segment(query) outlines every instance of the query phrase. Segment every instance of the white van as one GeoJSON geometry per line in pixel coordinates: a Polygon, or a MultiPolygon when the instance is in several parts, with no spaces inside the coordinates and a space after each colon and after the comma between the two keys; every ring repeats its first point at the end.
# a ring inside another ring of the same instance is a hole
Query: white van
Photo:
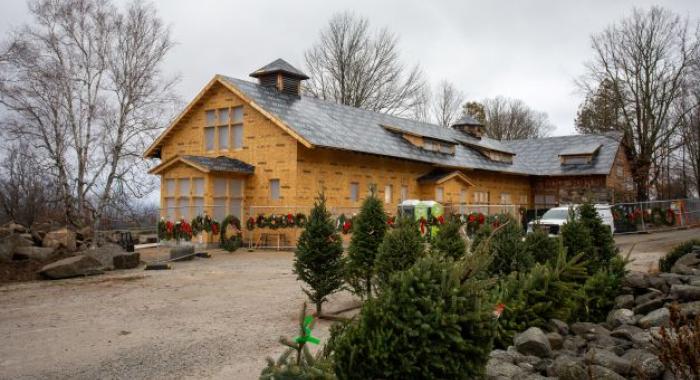
{"type": "MultiPolygon", "coordinates": [[[[559,234],[562,225],[563,225],[568,221],[570,207],[578,208],[578,205],[571,205],[552,208],[545,212],[539,220],[529,222],[527,228],[527,233],[531,233],[537,224],[548,232],[550,236],[555,236],[559,234]]],[[[595,209],[602,220],[603,224],[609,227],[612,233],[615,233],[614,221],[610,205],[596,204],[595,209]]]]}

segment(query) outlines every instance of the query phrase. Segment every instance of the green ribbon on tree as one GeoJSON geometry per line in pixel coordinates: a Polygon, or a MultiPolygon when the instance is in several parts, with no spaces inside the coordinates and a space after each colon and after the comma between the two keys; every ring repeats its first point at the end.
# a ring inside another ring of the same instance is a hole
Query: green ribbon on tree
{"type": "Polygon", "coordinates": [[[306,342],[307,343],[317,344],[321,341],[319,339],[311,335],[311,328],[309,327],[313,320],[313,316],[305,316],[303,324],[303,328],[305,333],[304,336],[299,336],[295,337],[295,342],[301,344],[306,342]]]}

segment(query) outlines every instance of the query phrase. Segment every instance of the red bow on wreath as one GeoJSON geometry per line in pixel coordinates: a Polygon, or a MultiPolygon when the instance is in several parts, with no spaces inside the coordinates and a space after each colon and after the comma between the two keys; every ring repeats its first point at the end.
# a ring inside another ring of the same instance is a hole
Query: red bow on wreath
{"type": "Polygon", "coordinates": [[[437,217],[437,221],[440,225],[444,224],[444,217],[445,216],[441,215],[437,217]]]}
{"type": "Polygon", "coordinates": [[[427,221],[426,219],[422,217],[420,220],[420,229],[421,235],[424,235],[426,232],[426,227],[427,221]]]}
{"type": "Polygon", "coordinates": [[[349,232],[352,226],[351,222],[348,220],[347,220],[343,223],[342,227],[343,233],[346,234],[349,232]]]}
{"type": "Polygon", "coordinates": [[[294,218],[294,217],[291,213],[289,214],[288,214],[286,218],[287,218],[287,224],[289,225],[293,225],[295,221],[294,218]]]}

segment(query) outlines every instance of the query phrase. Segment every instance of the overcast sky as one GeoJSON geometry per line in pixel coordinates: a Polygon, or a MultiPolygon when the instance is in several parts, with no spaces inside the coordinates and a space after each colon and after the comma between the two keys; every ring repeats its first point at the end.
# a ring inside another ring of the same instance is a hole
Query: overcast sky
{"type": "MultiPolygon", "coordinates": [[[[634,6],[645,8],[655,4],[662,5],[684,16],[700,18],[700,0],[652,1],[407,1],[352,0],[348,1],[263,1],[162,0],[154,2],[162,18],[171,28],[178,45],[167,59],[166,70],[182,76],[178,90],[183,99],[188,101],[217,73],[246,78],[250,72],[277,58],[283,58],[303,70],[303,52],[316,40],[319,31],[334,13],[347,10],[369,18],[371,25],[377,28],[386,26],[400,37],[400,47],[406,64],[419,63],[433,84],[447,78],[466,94],[468,101],[499,95],[520,98],[534,108],[546,112],[556,127],[555,135],[574,134],[573,120],[582,95],[575,90],[574,79],[583,72],[583,63],[591,58],[590,35],[628,14],[634,6]]],[[[29,20],[25,2],[20,0],[0,0],[0,31],[3,35],[13,27],[29,20]]]]}

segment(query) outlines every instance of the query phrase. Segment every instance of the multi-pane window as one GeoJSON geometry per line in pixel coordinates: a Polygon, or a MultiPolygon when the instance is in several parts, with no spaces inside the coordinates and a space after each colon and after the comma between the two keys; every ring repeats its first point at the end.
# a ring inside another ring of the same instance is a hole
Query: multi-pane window
{"type": "Polygon", "coordinates": [[[216,150],[241,149],[243,146],[243,106],[231,108],[224,108],[206,111],[206,119],[207,125],[204,129],[205,141],[205,150],[210,151],[216,150]]]}
{"type": "Polygon", "coordinates": [[[475,192],[474,193],[474,203],[477,204],[488,204],[489,202],[489,193],[487,192],[481,191],[477,191],[475,192]]]}
{"type": "Polygon", "coordinates": [[[193,208],[193,212],[195,216],[204,214],[204,178],[193,178],[193,189],[192,193],[193,195],[192,202],[193,208]]]}
{"type": "Polygon", "coordinates": [[[522,206],[527,207],[529,203],[527,194],[522,194],[520,195],[519,204],[522,206]]]}
{"type": "Polygon", "coordinates": [[[270,199],[273,200],[279,200],[280,198],[280,180],[278,179],[274,179],[270,180],[270,199]]]}
{"type": "Polygon", "coordinates": [[[616,173],[617,177],[623,177],[624,173],[623,168],[622,166],[617,166],[616,169],[616,173]]]}
{"type": "Polygon", "coordinates": [[[500,195],[500,203],[503,205],[508,205],[512,204],[511,194],[506,192],[502,192],[500,195]]]}
{"type": "Polygon", "coordinates": [[[393,189],[393,185],[389,184],[385,186],[385,191],[384,195],[385,199],[385,203],[389,204],[392,203],[392,199],[393,193],[392,195],[393,189]]]}
{"type": "Polygon", "coordinates": [[[350,183],[350,200],[354,202],[359,200],[359,183],[355,182],[351,182],[353,183],[350,183]]]}
{"type": "Polygon", "coordinates": [[[461,189],[460,194],[460,203],[463,204],[467,203],[467,190],[465,189],[461,189]]]}
{"type": "Polygon", "coordinates": [[[165,213],[164,214],[167,219],[171,220],[176,217],[176,206],[175,202],[176,188],[176,179],[165,179],[165,201],[164,205],[165,209],[165,213]]]}
{"type": "Polygon", "coordinates": [[[408,186],[404,185],[402,186],[401,187],[401,201],[407,200],[408,198],[408,186]]]}
{"type": "Polygon", "coordinates": [[[535,194],[534,199],[535,207],[540,208],[548,208],[555,207],[556,205],[556,199],[555,195],[551,194],[535,194]]]}
{"type": "Polygon", "coordinates": [[[190,178],[184,179],[178,179],[178,186],[179,196],[178,200],[179,212],[179,217],[183,219],[188,220],[191,218],[190,213],[190,178]]]}
{"type": "Polygon", "coordinates": [[[223,220],[226,216],[226,211],[227,207],[226,203],[228,190],[227,189],[227,179],[225,178],[215,177],[213,185],[213,199],[214,219],[219,220],[223,220]]]}
{"type": "Polygon", "coordinates": [[[444,197],[444,188],[442,187],[436,187],[435,192],[435,200],[438,202],[442,202],[444,197]]]}
{"type": "Polygon", "coordinates": [[[243,193],[244,185],[244,180],[239,178],[234,178],[229,181],[229,214],[236,216],[240,221],[242,218],[243,193]]]}

